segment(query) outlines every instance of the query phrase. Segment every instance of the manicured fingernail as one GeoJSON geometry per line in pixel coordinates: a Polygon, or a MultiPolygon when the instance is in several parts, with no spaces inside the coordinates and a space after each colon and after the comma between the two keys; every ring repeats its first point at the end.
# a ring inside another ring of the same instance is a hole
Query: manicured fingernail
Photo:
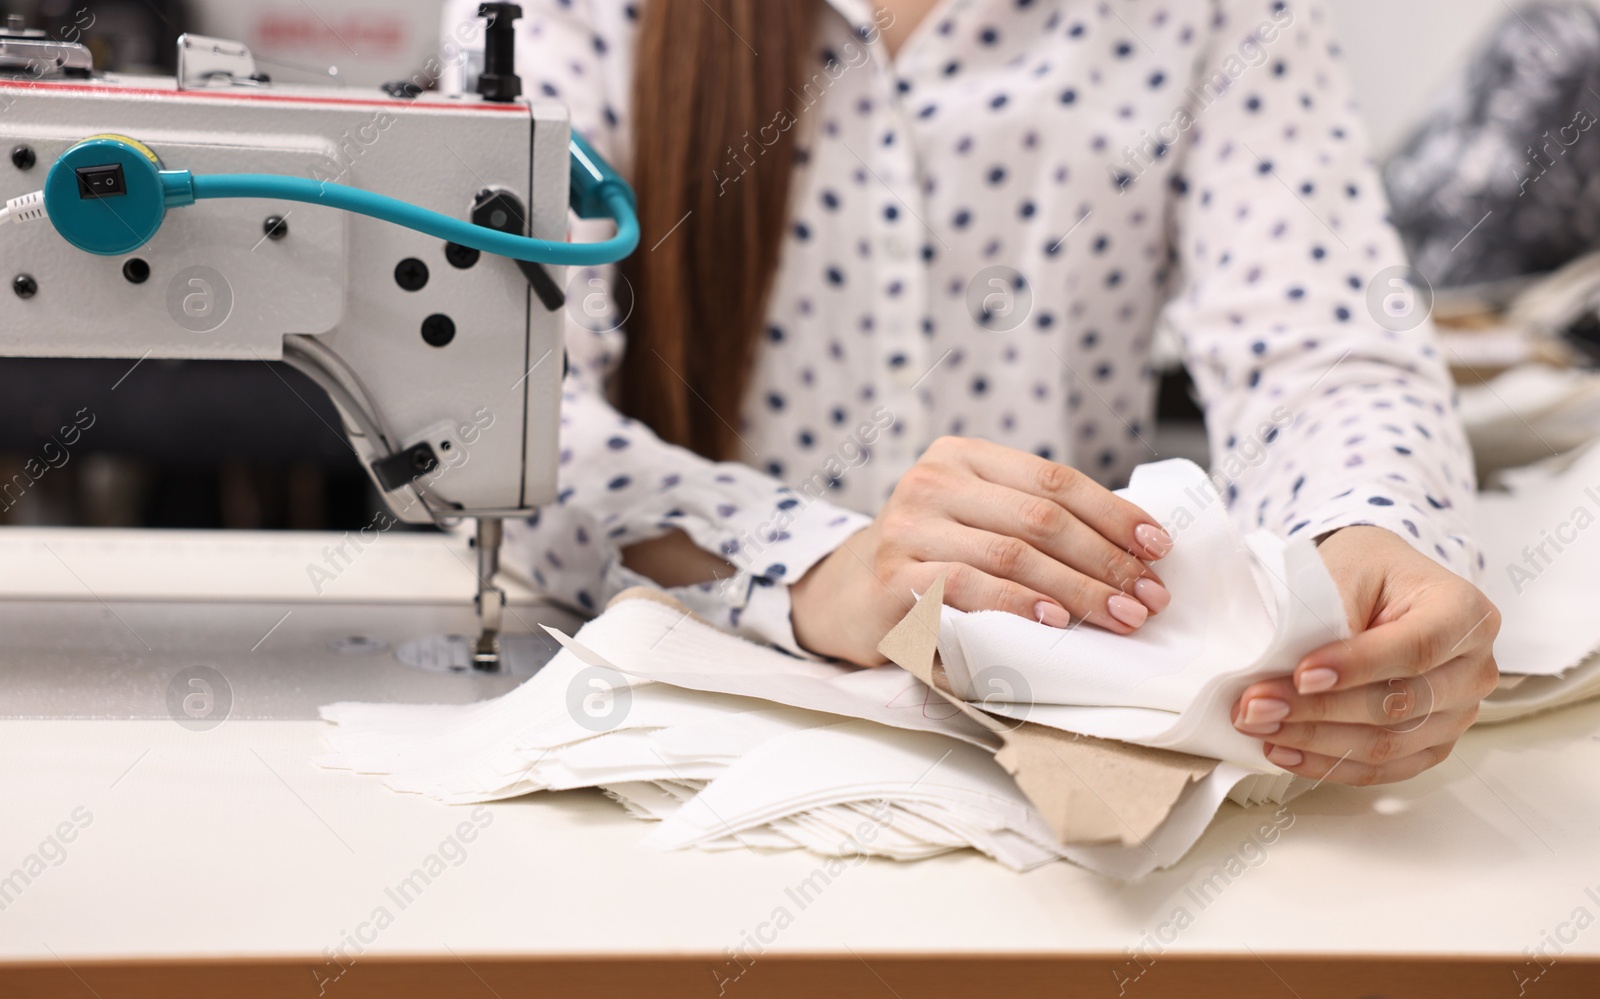
{"type": "Polygon", "coordinates": [[[1299,751],[1285,746],[1274,746],[1266,755],[1267,759],[1278,766],[1287,768],[1300,765],[1304,760],[1304,755],[1299,751]]]}
{"type": "Polygon", "coordinates": [[[1070,615],[1064,608],[1050,601],[1038,601],[1034,609],[1036,618],[1040,623],[1053,628],[1064,629],[1069,627],[1071,623],[1070,615]]]}
{"type": "Polygon", "coordinates": [[[1170,604],[1171,598],[1169,591],[1159,583],[1154,580],[1146,578],[1141,578],[1135,581],[1133,589],[1135,597],[1152,613],[1159,613],[1170,604]]]}
{"type": "Polygon", "coordinates": [[[1134,534],[1136,541],[1147,551],[1151,558],[1156,559],[1164,557],[1173,548],[1173,542],[1169,534],[1160,527],[1150,524],[1141,524],[1136,527],[1134,534]]]}
{"type": "Polygon", "coordinates": [[[1235,728],[1242,733],[1254,736],[1268,736],[1274,734],[1282,728],[1282,724],[1278,722],[1263,724],[1250,724],[1241,720],[1235,722],[1235,728]]]}
{"type": "Polygon", "coordinates": [[[1132,628],[1137,628],[1143,624],[1147,618],[1149,612],[1145,606],[1138,601],[1119,593],[1110,597],[1107,603],[1107,609],[1111,616],[1120,622],[1132,628]]]}
{"type": "Polygon", "coordinates": [[[1296,678],[1296,691],[1302,694],[1313,694],[1328,691],[1338,684],[1339,678],[1335,670],[1325,667],[1316,667],[1299,673],[1296,678]]]}
{"type": "Polygon", "coordinates": [[[1276,698],[1266,697],[1254,697],[1247,702],[1242,717],[1243,722],[1253,725],[1260,725],[1281,721],[1289,715],[1291,708],[1288,702],[1276,698]]]}

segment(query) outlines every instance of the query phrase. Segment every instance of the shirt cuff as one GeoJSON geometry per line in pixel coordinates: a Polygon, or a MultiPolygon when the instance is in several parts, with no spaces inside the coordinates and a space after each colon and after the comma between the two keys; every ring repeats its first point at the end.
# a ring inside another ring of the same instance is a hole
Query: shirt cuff
{"type": "MultiPolygon", "coordinates": [[[[1358,526],[1374,526],[1388,530],[1407,542],[1420,553],[1474,584],[1480,580],[1484,567],[1484,558],[1475,542],[1465,532],[1450,530],[1459,524],[1442,522],[1436,512],[1431,516],[1414,505],[1375,506],[1353,497],[1347,500],[1335,500],[1314,509],[1308,518],[1309,526],[1305,528],[1319,545],[1329,534],[1343,527],[1358,526]]],[[[1452,516],[1449,521],[1458,522],[1460,518],[1452,516]]]]}
{"type": "Polygon", "coordinates": [[[801,647],[794,634],[790,585],[770,583],[757,579],[751,589],[739,617],[742,632],[758,638],[797,657],[817,661],[822,659],[801,647]]]}
{"type": "Polygon", "coordinates": [[[729,557],[739,574],[716,588],[730,607],[733,628],[740,633],[771,644],[803,658],[817,659],[800,647],[793,630],[790,585],[803,577],[811,568],[872,522],[872,517],[788,490],[770,520],[745,532],[740,551],[729,557]]]}
{"type": "MultiPolygon", "coordinates": [[[[774,512],[734,533],[739,545],[725,545],[719,555],[734,564],[735,573],[714,581],[664,590],[714,626],[754,641],[773,645],[801,658],[820,660],[800,646],[793,631],[790,586],[846,540],[873,522],[868,516],[785,490],[774,512]]],[[[660,588],[658,584],[624,566],[620,557],[613,556],[605,567],[605,590],[609,596],[635,585],[660,588]]],[[[711,550],[702,540],[700,546],[711,550]]]]}
{"type": "Polygon", "coordinates": [[[805,659],[819,658],[799,647],[792,624],[790,585],[804,576],[812,567],[873,521],[870,517],[784,488],[771,511],[740,526],[723,525],[738,541],[717,553],[734,565],[735,574],[716,581],[669,591],[713,624],[747,638],[770,644],[805,659]]]}

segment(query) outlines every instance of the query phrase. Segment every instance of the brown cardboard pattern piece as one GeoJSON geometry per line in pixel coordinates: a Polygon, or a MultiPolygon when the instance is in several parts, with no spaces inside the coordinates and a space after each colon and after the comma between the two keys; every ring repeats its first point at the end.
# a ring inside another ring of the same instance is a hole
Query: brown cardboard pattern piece
{"type": "Polygon", "coordinates": [[[917,677],[965,713],[996,733],[1003,743],[995,758],[1039,811],[1064,845],[1120,844],[1127,846],[1141,843],[1159,827],[1190,783],[1205,778],[1217,764],[1215,760],[1079,735],[1035,724],[991,715],[954,695],[939,659],[937,646],[945,580],[943,574],[878,646],[879,653],[917,677]]]}

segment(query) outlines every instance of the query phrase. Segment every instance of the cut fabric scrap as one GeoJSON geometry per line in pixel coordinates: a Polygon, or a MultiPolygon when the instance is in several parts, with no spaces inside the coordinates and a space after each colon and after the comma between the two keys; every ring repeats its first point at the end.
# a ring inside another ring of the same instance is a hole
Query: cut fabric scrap
{"type": "Polygon", "coordinates": [[[1217,761],[1071,735],[1024,721],[995,719],[955,695],[938,652],[945,578],[942,574],[877,648],[879,652],[930,687],[967,716],[997,735],[1003,743],[995,758],[1039,810],[1060,843],[1077,845],[1114,842],[1127,846],[1144,841],[1163,822],[1188,784],[1209,774],[1217,761]]]}
{"type": "MultiPolygon", "coordinates": [[[[457,803],[491,800],[542,790],[598,786],[636,817],[664,823],[647,842],[661,848],[809,849],[830,856],[876,855],[907,861],[970,847],[1020,871],[1063,858],[1116,877],[1137,877],[1178,860],[1206,828],[1225,796],[1252,775],[1203,760],[1204,777],[1184,771],[1179,791],[1154,795],[1161,808],[1146,813],[1115,796],[1115,781],[1141,780],[1149,757],[1163,754],[1040,729],[1039,733],[1085,780],[1061,780],[1060,809],[1081,809],[1080,844],[1064,845],[1057,830],[1074,824],[1041,811],[1028,792],[993,755],[1034,730],[956,702],[892,666],[867,670],[798,660],[715,629],[667,600],[622,598],[577,633],[539,674],[500,699],[464,707],[330,704],[323,716],[340,724],[328,736],[335,751],[319,763],[381,774],[389,787],[457,803]]],[[[1009,764],[1029,773],[1035,744],[1023,740],[1024,753],[1009,764]]]]}
{"type": "Polygon", "coordinates": [[[938,697],[915,678],[897,670],[862,668],[800,659],[737,638],[656,600],[629,600],[620,595],[606,611],[607,628],[584,627],[574,639],[552,628],[545,629],[564,647],[593,666],[618,670],[633,679],[654,681],[686,691],[739,696],[881,723],[891,727],[933,732],[992,750],[1000,745],[995,732],[938,697]],[[647,649],[635,636],[660,635],[647,649]],[[660,627],[664,619],[671,625],[663,634],[660,627]]]}
{"type": "MultiPolygon", "coordinates": [[[[647,842],[663,848],[806,848],[833,855],[872,854],[908,859],[972,847],[1019,871],[1063,858],[1118,877],[1138,877],[1183,856],[1230,793],[1241,803],[1281,799],[1290,789],[1259,758],[1226,763],[1161,746],[1141,746],[994,713],[1026,707],[1015,690],[1056,689],[1049,674],[1024,675],[1008,700],[985,699],[982,710],[962,699],[946,666],[952,653],[970,692],[978,654],[945,640],[941,579],[886,639],[881,651],[903,668],[863,669],[799,659],[720,631],[653,590],[626,593],[571,638],[547,628],[563,649],[534,677],[501,699],[457,708],[331,704],[322,714],[340,725],[324,764],[383,775],[387,786],[452,802],[484,801],[542,790],[600,786],[634,815],[663,823],[647,842]]],[[[1224,591],[1225,598],[1162,634],[1160,647],[1125,646],[1112,669],[1159,663],[1130,688],[1145,701],[1095,701],[1116,684],[1085,685],[1073,703],[1080,709],[1144,711],[1172,730],[1181,719],[1171,663],[1217,672],[1239,671],[1283,643],[1303,640],[1310,626],[1274,630],[1274,620],[1299,622],[1264,602],[1275,590],[1230,529],[1217,497],[1188,524],[1174,508],[1205,496],[1204,473],[1188,463],[1165,463],[1135,479],[1151,506],[1169,510],[1169,530],[1187,531],[1183,554],[1163,565],[1163,577],[1194,593],[1224,591]],[[1200,637],[1208,654],[1177,661],[1200,637]]],[[[1063,662],[1096,665],[1102,647],[1089,631],[1047,631],[1067,647],[1063,662]]],[[[1201,678],[1183,678],[1201,696],[1212,696],[1201,678]]]]}
{"type": "MultiPolygon", "coordinates": [[[[489,801],[543,790],[597,787],[637,818],[659,823],[644,841],[660,849],[807,849],[826,856],[916,859],[972,848],[1017,871],[1064,859],[1108,876],[1132,879],[1177,862],[1197,841],[1227,798],[1244,805],[1286,801],[1311,785],[1266,763],[1257,741],[1232,730],[1228,708],[1244,686],[1259,677],[1290,673],[1301,654],[1348,634],[1338,592],[1309,539],[1237,534],[1204,473],[1184,461],[1139,468],[1124,496],[1146,508],[1178,541],[1158,566],[1174,602],[1131,637],[1080,628],[1063,631],[1002,614],[966,614],[943,607],[943,579],[937,580],[879,646],[899,668],[861,669],[797,658],[721,631],[656,591],[629,590],[572,637],[549,630],[563,648],[537,675],[499,699],[463,706],[335,704],[324,708],[332,751],[319,764],[381,775],[388,787],[453,803],[489,801]]],[[[1497,650],[1508,675],[1482,707],[1483,720],[1502,720],[1600,693],[1600,620],[1588,612],[1600,594],[1600,563],[1581,511],[1600,511],[1599,447],[1508,476],[1509,494],[1484,497],[1481,526],[1487,552],[1524,571],[1488,574],[1505,621],[1497,650]]]]}
{"type": "Polygon", "coordinates": [[[1600,654],[1593,654],[1569,670],[1555,676],[1517,676],[1502,674],[1502,685],[1480,703],[1478,724],[1488,724],[1510,721],[1571,704],[1600,695],[1600,654]]]}
{"type": "MultiPolygon", "coordinates": [[[[855,803],[889,802],[952,834],[956,843],[971,846],[1016,869],[1028,869],[1061,857],[1049,829],[984,750],[927,733],[886,729],[870,722],[842,721],[837,724],[801,731],[761,744],[655,829],[645,843],[662,848],[680,849],[762,828],[776,821],[813,815],[814,810],[855,803]]],[[[835,856],[866,852],[899,820],[894,810],[884,808],[880,820],[864,816],[843,829],[844,835],[818,845],[835,856]]]]}
{"type": "Polygon", "coordinates": [[[1076,627],[1063,631],[1014,615],[997,612],[967,613],[944,607],[939,630],[939,655],[954,693],[993,712],[1052,728],[1232,762],[1261,773],[1284,773],[1263,758],[1259,741],[1232,727],[1229,707],[1250,682],[1291,673],[1301,657],[1318,647],[1350,636],[1339,592],[1309,537],[1284,539],[1262,530],[1241,539],[1205,471],[1185,459],[1141,465],[1120,495],[1152,514],[1175,539],[1174,551],[1156,565],[1173,599],[1168,608],[1127,637],[1096,628],[1076,627]]]}
{"type": "Polygon", "coordinates": [[[1506,491],[1480,493],[1478,531],[1488,563],[1483,589],[1501,613],[1501,629],[1494,648],[1501,675],[1501,685],[1480,704],[1479,722],[1488,723],[1507,721],[1600,695],[1600,618],[1592,610],[1600,601],[1600,530],[1592,530],[1600,521],[1600,441],[1496,476],[1506,491]]]}
{"type": "Polygon", "coordinates": [[[1494,649],[1502,673],[1546,677],[1560,675],[1578,666],[1600,648],[1600,617],[1593,612],[1600,600],[1600,484],[1600,442],[1499,476],[1507,491],[1480,494],[1478,532],[1489,564],[1482,589],[1501,612],[1502,626],[1494,649]]]}

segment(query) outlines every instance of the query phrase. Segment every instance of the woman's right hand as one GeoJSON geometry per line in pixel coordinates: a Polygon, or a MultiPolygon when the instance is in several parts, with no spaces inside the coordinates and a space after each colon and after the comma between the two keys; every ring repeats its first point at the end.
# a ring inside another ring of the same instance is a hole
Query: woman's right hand
{"type": "Polygon", "coordinates": [[[1170,603],[1170,595],[1147,564],[1168,554],[1173,542],[1150,515],[1070,467],[980,439],[945,437],[934,442],[901,480],[876,519],[791,586],[793,628],[799,645],[815,654],[870,666],[884,663],[875,646],[910,609],[913,592],[926,592],[941,573],[946,573],[945,603],[962,610],[1002,610],[1062,629],[1078,618],[1118,634],[1129,634],[1170,603]]]}

